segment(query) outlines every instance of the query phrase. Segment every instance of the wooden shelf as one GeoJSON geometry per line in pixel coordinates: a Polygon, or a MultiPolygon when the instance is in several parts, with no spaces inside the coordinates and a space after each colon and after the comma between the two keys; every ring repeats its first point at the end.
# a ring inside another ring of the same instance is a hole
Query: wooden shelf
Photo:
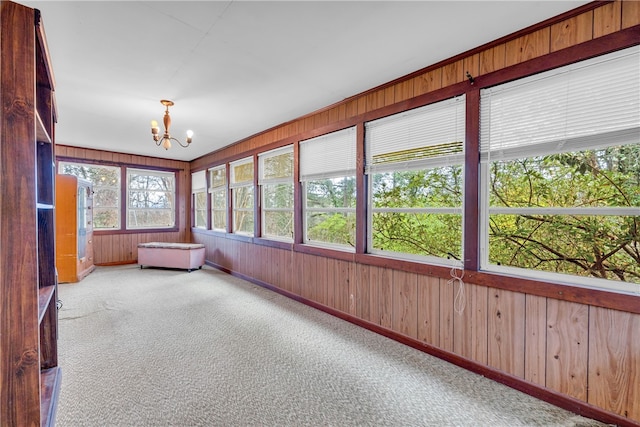
{"type": "Polygon", "coordinates": [[[53,295],[54,295],[56,286],[54,285],[50,285],[39,288],[38,303],[38,322],[41,323],[45,313],[53,295]]]}
{"type": "Polygon", "coordinates": [[[55,367],[41,371],[40,392],[40,397],[41,403],[40,407],[41,419],[41,427],[54,426],[57,403],[60,389],[61,379],[61,371],[59,367],[55,367]]]}
{"type": "Polygon", "coordinates": [[[52,140],[39,114],[36,111],[36,138],[38,142],[41,142],[51,144],[52,140]]]}

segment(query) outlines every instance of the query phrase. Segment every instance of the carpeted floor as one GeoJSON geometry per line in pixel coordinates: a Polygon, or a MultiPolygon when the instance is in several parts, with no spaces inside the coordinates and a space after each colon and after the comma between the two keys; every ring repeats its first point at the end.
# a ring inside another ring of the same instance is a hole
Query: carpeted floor
{"type": "Polygon", "coordinates": [[[477,426],[600,426],[604,424],[577,416],[485,378],[247,282],[207,267],[191,273],[173,270],[141,269],[133,265],[99,268],[78,284],[60,284],[59,361],[64,373],[56,423],[61,426],[477,426]]]}

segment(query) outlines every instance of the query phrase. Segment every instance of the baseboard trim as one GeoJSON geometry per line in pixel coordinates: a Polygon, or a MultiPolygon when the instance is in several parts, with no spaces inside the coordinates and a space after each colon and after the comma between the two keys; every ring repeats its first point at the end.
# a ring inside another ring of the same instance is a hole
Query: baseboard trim
{"type": "Polygon", "coordinates": [[[456,354],[425,343],[346,313],[305,298],[291,292],[209,261],[205,261],[207,265],[229,274],[270,290],[289,298],[366,329],[436,357],[500,383],[551,404],[585,417],[597,420],[605,423],[622,427],[640,427],[640,423],[574,398],[549,389],[460,356],[456,354]]]}
{"type": "Polygon", "coordinates": [[[116,262],[100,263],[95,263],[95,266],[114,266],[125,265],[136,264],[137,262],[137,258],[136,260],[120,261],[116,262]]]}

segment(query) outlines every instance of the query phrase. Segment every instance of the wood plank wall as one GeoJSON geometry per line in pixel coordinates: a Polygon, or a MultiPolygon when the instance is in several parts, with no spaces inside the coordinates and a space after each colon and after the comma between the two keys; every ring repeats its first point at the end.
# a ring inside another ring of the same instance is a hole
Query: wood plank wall
{"type": "Polygon", "coordinates": [[[102,163],[106,165],[122,165],[145,168],[169,168],[179,170],[177,181],[177,201],[176,216],[179,227],[178,231],[172,232],[116,232],[94,231],[94,264],[99,265],[133,263],[137,262],[137,244],[154,241],[173,242],[189,242],[190,236],[188,232],[190,228],[190,168],[188,162],[178,161],[97,150],[60,145],[56,145],[56,157],[72,161],[84,162],[88,161],[102,163]]]}
{"type": "MultiPolygon", "coordinates": [[[[574,302],[478,284],[468,281],[464,284],[466,303],[462,311],[457,305],[458,286],[444,277],[434,277],[391,267],[382,267],[316,255],[244,241],[231,236],[193,229],[193,241],[206,244],[206,259],[211,264],[258,282],[271,285],[286,292],[418,341],[506,374],[625,418],[632,424],[640,424],[640,314],[574,302]]],[[[348,120],[465,81],[466,70],[474,76],[481,76],[599,38],[640,24],[640,2],[618,0],[593,7],[517,34],[479,50],[398,80],[312,114],[274,128],[191,162],[192,171],[213,166],[283,140],[316,131],[337,122],[348,120]]]]}

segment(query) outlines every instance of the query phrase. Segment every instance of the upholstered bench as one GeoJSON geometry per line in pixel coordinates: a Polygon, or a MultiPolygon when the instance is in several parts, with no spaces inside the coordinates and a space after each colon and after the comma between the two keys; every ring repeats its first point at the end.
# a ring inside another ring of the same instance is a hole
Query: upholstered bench
{"type": "Polygon", "coordinates": [[[204,265],[205,255],[205,248],[203,244],[191,243],[148,242],[150,243],[138,243],[138,263],[141,269],[145,266],[185,269],[189,272],[196,268],[200,269],[204,265]]]}

